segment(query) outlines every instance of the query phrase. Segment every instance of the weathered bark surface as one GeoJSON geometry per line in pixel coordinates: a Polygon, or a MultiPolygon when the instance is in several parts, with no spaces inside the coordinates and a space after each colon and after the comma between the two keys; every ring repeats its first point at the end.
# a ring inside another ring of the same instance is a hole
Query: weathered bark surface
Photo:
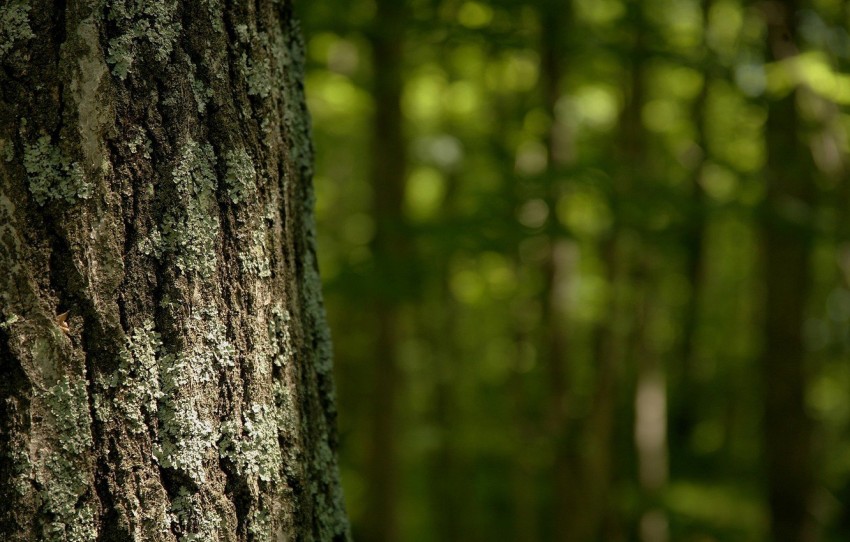
{"type": "Polygon", "coordinates": [[[314,247],[309,123],[302,90],[303,48],[290,2],[207,0],[200,2],[113,0],[59,2],[14,0],[0,9],[0,334],[0,539],[9,541],[348,540],[335,456],[334,403],[329,336],[324,319],[314,247]],[[67,331],[55,316],[69,310],[67,331]]]}

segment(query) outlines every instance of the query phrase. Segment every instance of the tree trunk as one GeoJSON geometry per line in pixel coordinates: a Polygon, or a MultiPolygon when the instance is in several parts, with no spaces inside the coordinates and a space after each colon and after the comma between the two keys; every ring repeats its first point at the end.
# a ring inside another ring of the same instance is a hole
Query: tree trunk
{"type": "Polygon", "coordinates": [[[335,410],[329,334],[325,323],[315,254],[312,206],[310,129],[302,89],[303,47],[289,1],[179,3],[175,1],[13,2],[0,9],[0,151],[0,385],[0,539],[12,541],[215,541],[348,540],[336,462],[335,410]]]}
{"type": "MultiPolygon", "coordinates": [[[[629,310],[634,312],[634,325],[629,329],[625,352],[628,360],[634,360],[634,426],[633,430],[641,505],[638,527],[639,539],[643,542],[665,542],[669,539],[667,515],[661,498],[669,477],[667,431],[667,376],[662,357],[653,343],[651,320],[659,302],[656,294],[659,282],[658,243],[646,232],[637,232],[630,253],[626,251],[621,264],[629,271],[625,274],[635,298],[629,300],[629,310]]],[[[641,3],[634,5],[633,48],[626,86],[627,96],[620,120],[623,176],[622,186],[616,193],[616,205],[623,209],[627,199],[653,189],[652,163],[647,157],[651,151],[647,143],[649,136],[643,123],[642,113],[648,94],[646,57],[651,39],[651,32],[644,7],[641,3]]],[[[625,242],[628,225],[615,233],[625,242]]]]}
{"type": "Polygon", "coordinates": [[[574,270],[575,260],[573,243],[562,234],[554,216],[559,197],[565,188],[558,173],[572,162],[574,152],[566,126],[556,120],[556,105],[561,96],[561,87],[569,62],[565,54],[565,39],[572,27],[572,3],[559,0],[543,0],[538,8],[542,27],[540,41],[541,73],[540,86],[545,110],[553,123],[546,136],[547,162],[543,186],[544,200],[551,214],[546,231],[547,253],[539,271],[544,281],[540,299],[543,356],[548,383],[548,424],[553,446],[553,456],[550,474],[553,508],[551,513],[553,536],[557,541],[577,539],[582,508],[579,504],[584,487],[580,489],[577,430],[580,423],[571,411],[575,405],[573,375],[576,361],[572,354],[573,341],[568,332],[569,314],[564,292],[574,270]]]}
{"type": "Polygon", "coordinates": [[[376,233],[371,248],[382,275],[374,308],[377,329],[374,345],[374,370],[371,447],[369,454],[369,491],[365,521],[368,540],[376,542],[391,542],[399,539],[398,500],[398,456],[397,447],[398,389],[402,383],[397,360],[401,318],[400,293],[407,287],[403,279],[407,238],[402,230],[404,186],[407,168],[406,141],[403,131],[403,117],[401,108],[404,23],[406,12],[405,2],[401,0],[377,0],[375,26],[370,30],[374,73],[373,95],[376,106],[372,137],[372,210],[376,220],[376,233]]]}
{"type": "Polygon", "coordinates": [[[685,248],[685,265],[684,274],[689,286],[689,294],[682,316],[681,343],[675,378],[676,386],[672,388],[671,423],[671,445],[689,455],[690,442],[699,417],[699,406],[703,394],[698,385],[696,375],[697,340],[700,321],[700,306],[705,284],[705,266],[706,234],[708,225],[707,208],[707,197],[702,184],[705,173],[708,149],[706,134],[706,107],[714,60],[709,56],[708,29],[712,0],[701,0],[703,27],[700,48],[704,55],[703,62],[707,67],[700,90],[691,108],[691,114],[694,125],[696,151],[699,155],[694,164],[690,181],[691,185],[690,216],[685,227],[682,244],[685,248]]]}
{"type": "MultiPolygon", "coordinates": [[[[796,91],[769,103],[766,131],[767,137],[767,192],[763,223],[765,304],[764,336],[765,342],[761,360],[762,376],[765,388],[764,443],[772,538],[778,542],[798,542],[815,539],[809,509],[809,500],[812,489],[811,452],[812,426],[805,409],[805,385],[803,327],[810,274],[811,233],[808,218],[812,211],[813,193],[809,152],[800,138],[799,122],[796,106],[796,91]]],[[[767,3],[764,7],[768,28],[768,49],[771,60],[781,61],[796,54],[794,21],[796,6],[792,0],[767,3]]]]}

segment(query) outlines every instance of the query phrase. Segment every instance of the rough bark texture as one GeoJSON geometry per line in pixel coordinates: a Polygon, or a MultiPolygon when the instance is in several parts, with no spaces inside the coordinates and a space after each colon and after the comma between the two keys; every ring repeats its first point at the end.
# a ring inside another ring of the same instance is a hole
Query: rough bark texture
{"type": "Polygon", "coordinates": [[[290,2],[209,0],[199,2],[112,0],[58,2],[14,0],[0,7],[0,326],[0,538],[5,541],[348,540],[335,457],[334,403],[329,336],[324,319],[314,247],[309,123],[302,90],[303,48],[290,2]],[[57,315],[69,311],[66,330],[57,315]]]}

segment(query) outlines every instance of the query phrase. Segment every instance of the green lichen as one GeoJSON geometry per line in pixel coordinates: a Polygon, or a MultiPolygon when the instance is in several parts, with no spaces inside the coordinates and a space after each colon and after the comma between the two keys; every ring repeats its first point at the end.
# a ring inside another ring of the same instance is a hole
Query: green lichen
{"type": "Polygon", "coordinates": [[[131,153],[134,154],[140,153],[144,158],[149,159],[151,158],[152,146],[152,141],[141,131],[137,131],[132,138],[127,139],[127,145],[131,153]]]}
{"type": "Polygon", "coordinates": [[[216,253],[215,246],[219,231],[219,220],[215,194],[217,187],[217,179],[215,173],[215,157],[212,147],[208,144],[200,144],[191,139],[186,142],[181,151],[176,165],[172,172],[172,180],[175,185],[180,205],[173,206],[161,225],[162,245],[163,252],[174,255],[176,266],[183,272],[196,272],[205,277],[209,276],[214,270],[216,265],[216,253]]]}
{"type": "Polygon", "coordinates": [[[251,231],[251,242],[247,251],[243,251],[238,254],[241,266],[244,272],[252,274],[262,278],[266,278],[271,276],[271,265],[268,255],[267,236],[265,231],[257,230],[251,231]]]}
{"type": "Polygon", "coordinates": [[[92,443],[88,405],[88,397],[85,380],[81,378],[76,379],[71,383],[68,378],[62,378],[58,383],[48,389],[43,393],[42,397],[50,412],[52,419],[52,423],[59,433],[63,449],[76,455],[84,454],[88,451],[92,443]]]}
{"type": "MultiPolygon", "coordinates": [[[[316,228],[314,216],[312,210],[312,192],[308,195],[303,212],[303,220],[305,224],[305,235],[307,239],[307,249],[304,255],[304,276],[301,286],[304,309],[307,321],[308,344],[316,345],[312,351],[313,359],[312,365],[319,373],[328,374],[332,371],[332,355],[330,331],[327,324],[325,311],[322,299],[322,286],[315,252],[316,240],[316,228]]],[[[334,400],[332,389],[327,392],[331,394],[330,401],[334,400]]]]}
{"type": "Polygon", "coordinates": [[[261,98],[266,98],[271,94],[272,88],[272,79],[270,69],[270,61],[266,58],[254,59],[250,59],[243,53],[242,58],[242,62],[244,66],[249,95],[259,96],[261,98]]]}
{"type": "Polygon", "coordinates": [[[220,321],[217,311],[212,307],[198,310],[187,319],[183,332],[187,337],[201,337],[202,340],[177,353],[163,353],[158,357],[159,373],[163,395],[159,403],[158,414],[161,441],[155,450],[155,456],[162,466],[177,469],[183,472],[199,485],[206,480],[204,464],[220,437],[219,431],[214,424],[215,417],[208,406],[201,403],[200,396],[187,395],[187,390],[196,390],[205,386],[215,386],[218,372],[221,368],[234,366],[235,349],[227,339],[224,326],[220,321]]]}
{"type": "Polygon", "coordinates": [[[109,41],[107,60],[113,67],[111,72],[121,79],[125,79],[140,56],[149,53],[157,62],[164,62],[170,57],[181,28],[177,15],[177,1],[161,0],[142,1],[134,0],[116,0],[107,3],[108,18],[118,27],[119,35],[109,41]]]}
{"type": "Polygon", "coordinates": [[[179,542],[211,542],[219,539],[218,534],[222,518],[216,511],[206,506],[200,493],[193,493],[185,487],[181,487],[178,491],[178,495],[172,500],[170,511],[171,520],[176,526],[179,542]]]}
{"type": "Polygon", "coordinates": [[[237,150],[233,150],[226,152],[224,156],[226,169],[225,182],[228,197],[235,204],[245,201],[248,196],[256,192],[257,187],[256,182],[256,171],[252,159],[242,147],[237,150]]]}
{"type": "Polygon", "coordinates": [[[146,430],[146,416],[152,419],[158,413],[158,401],[163,398],[160,382],[158,357],[162,346],[160,335],[154,330],[153,320],[146,320],[141,327],[137,328],[127,337],[125,347],[119,354],[120,360],[118,368],[111,376],[110,380],[106,383],[108,387],[117,389],[111,406],[96,404],[98,417],[105,421],[112,419],[117,412],[133,432],[142,433],[146,430]]]}
{"type": "Polygon", "coordinates": [[[68,157],[63,155],[59,148],[51,142],[51,138],[45,135],[38,138],[35,144],[25,146],[24,159],[24,166],[27,172],[30,192],[37,203],[42,206],[50,200],[72,203],[79,199],[88,199],[92,193],[92,185],[86,180],[85,175],[79,163],[71,161],[68,157]]]}
{"type": "Polygon", "coordinates": [[[8,453],[9,458],[12,466],[12,474],[13,486],[18,494],[25,496],[32,489],[33,471],[33,465],[29,456],[24,450],[24,445],[20,445],[19,447],[11,446],[8,453]]]}
{"type": "Polygon", "coordinates": [[[183,331],[187,336],[202,337],[201,341],[177,352],[170,352],[155,329],[153,320],[147,320],[129,335],[121,352],[119,367],[102,386],[116,390],[112,401],[106,405],[96,394],[95,412],[100,420],[107,421],[119,418],[134,432],[141,433],[147,431],[151,422],[155,419],[158,439],[154,444],[154,456],[161,466],[181,471],[200,486],[206,479],[205,463],[220,437],[210,410],[201,403],[203,395],[193,395],[191,391],[203,386],[215,385],[216,368],[234,366],[235,349],[226,339],[224,326],[219,322],[215,309],[202,309],[189,317],[183,331]]]}
{"type": "Polygon", "coordinates": [[[251,511],[248,518],[248,530],[251,535],[254,542],[272,542],[276,538],[272,530],[272,519],[270,513],[266,510],[258,508],[251,511]]]}
{"type": "Polygon", "coordinates": [[[93,542],[97,536],[94,519],[94,511],[90,502],[80,502],[90,486],[87,472],[81,467],[92,445],[91,424],[88,407],[88,395],[84,379],[78,378],[72,381],[67,377],[63,377],[57,383],[37,395],[47,408],[46,423],[54,430],[55,442],[51,451],[45,456],[43,469],[35,468],[37,484],[43,488],[39,493],[46,516],[51,519],[44,525],[44,540],[51,542],[93,542]]]}
{"type": "Polygon", "coordinates": [[[139,250],[144,254],[148,256],[154,256],[158,258],[162,255],[162,238],[160,232],[154,228],[148,235],[141,238],[139,242],[139,250]]]}
{"type": "Polygon", "coordinates": [[[12,2],[0,10],[0,59],[15,47],[16,42],[26,41],[35,37],[29,23],[29,16],[30,6],[25,2],[12,2]]]}
{"type": "Polygon", "coordinates": [[[205,85],[202,80],[198,79],[195,66],[194,64],[190,63],[190,69],[188,72],[189,83],[197,106],[198,113],[204,113],[208,102],[214,95],[213,90],[205,85]]]}
{"type": "Polygon", "coordinates": [[[218,368],[229,367],[235,367],[235,347],[227,340],[225,327],[221,320],[219,312],[214,306],[200,308],[190,317],[187,333],[194,333],[204,338],[203,344],[196,348],[195,356],[203,359],[205,364],[218,368]]]}
{"type": "MultiPolygon", "coordinates": [[[[208,451],[216,445],[218,434],[209,419],[205,419],[192,397],[177,397],[163,403],[158,412],[161,425],[161,444],[155,448],[154,454],[161,466],[178,470],[184,473],[197,484],[201,485],[206,479],[204,464],[208,451]]],[[[171,365],[169,372],[185,376],[187,371],[191,371],[185,358],[172,364],[166,355],[165,365],[171,365]]],[[[169,382],[169,387],[174,385],[179,379],[169,382]]]]}
{"type": "Polygon", "coordinates": [[[337,534],[347,532],[349,528],[347,518],[344,512],[343,493],[339,483],[340,477],[335,455],[326,441],[322,439],[314,449],[311,464],[313,472],[309,487],[312,502],[316,504],[317,520],[322,535],[321,539],[326,540],[334,538],[337,534]]]}
{"type": "Polygon", "coordinates": [[[272,64],[268,56],[269,46],[269,35],[265,32],[259,32],[243,24],[236,27],[237,42],[245,46],[246,51],[242,52],[239,58],[239,63],[247,84],[249,95],[265,99],[271,95],[274,88],[274,76],[272,72],[272,64]]]}
{"type": "Polygon", "coordinates": [[[291,317],[288,311],[284,308],[282,304],[278,303],[272,308],[271,315],[268,326],[269,338],[272,350],[272,362],[274,366],[283,367],[293,359],[294,351],[290,330],[291,324],[291,317]]]}
{"type": "Polygon", "coordinates": [[[290,27],[285,29],[279,27],[272,30],[269,42],[269,49],[273,63],[273,91],[283,105],[283,116],[282,121],[287,139],[287,148],[290,159],[298,168],[298,172],[306,179],[312,178],[313,158],[310,116],[305,106],[303,83],[306,60],[304,54],[305,49],[297,21],[292,20],[290,27]]]}
{"type": "Polygon", "coordinates": [[[3,153],[3,158],[6,163],[10,163],[14,161],[15,157],[15,151],[13,143],[11,141],[4,139],[0,139],[0,145],[2,145],[3,153]]]}
{"type": "Polygon", "coordinates": [[[0,329],[6,329],[20,320],[19,316],[13,313],[7,318],[2,322],[0,322],[0,329]]]}
{"type": "Polygon", "coordinates": [[[234,28],[237,38],[238,42],[245,44],[249,43],[250,37],[248,26],[245,24],[237,24],[234,28]]]}
{"type": "Polygon", "coordinates": [[[274,407],[264,404],[251,404],[250,410],[244,414],[241,426],[241,433],[234,422],[225,422],[221,429],[222,440],[219,447],[221,456],[230,459],[235,465],[239,475],[267,482],[280,480],[280,468],[283,463],[278,438],[278,432],[274,407]]]}
{"type": "Polygon", "coordinates": [[[213,29],[217,33],[224,33],[223,14],[223,8],[220,0],[202,0],[206,6],[209,14],[213,29]]]}

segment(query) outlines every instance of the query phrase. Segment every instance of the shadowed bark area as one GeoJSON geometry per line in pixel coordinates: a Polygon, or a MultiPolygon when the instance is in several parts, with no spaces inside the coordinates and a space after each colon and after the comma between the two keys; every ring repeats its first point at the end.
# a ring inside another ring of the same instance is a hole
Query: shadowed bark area
{"type": "Polygon", "coordinates": [[[329,334],[325,324],[315,252],[310,129],[302,91],[303,47],[289,1],[179,3],[167,0],[106,2],[10,2],[0,12],[0,153],[0,414],[0,539],[12,541],[345,540],[349,538],[336,465],[335,411],[329,334]]]}

